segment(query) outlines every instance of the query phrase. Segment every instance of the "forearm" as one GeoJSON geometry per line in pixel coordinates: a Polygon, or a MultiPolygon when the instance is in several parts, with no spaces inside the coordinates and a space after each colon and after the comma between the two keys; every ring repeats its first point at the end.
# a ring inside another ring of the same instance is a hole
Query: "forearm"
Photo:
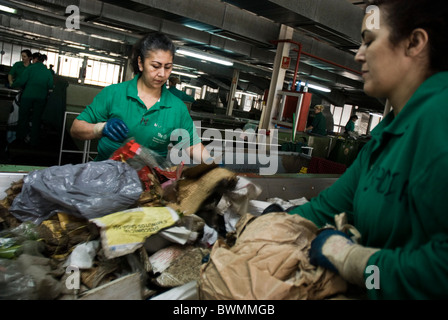
{"type": "Polygon", "coordinates": [[[12,86],[13,82],[14,82],[13,79],[12,75],[10,74],[8,74],[8,81],[10,86],[12,86]]]}
{"type": "Polygon", "coordinates": [[[190,157],[192,159],[196,162],[199,163],[205,163],[210,164],[210,159],[211,157],[209,152],[202,143],[198,143],[198,144],[191,146],[190,147],[186,149],[187,153],[190,157]]]}
{"type": "Polygon", "coordinates": [[[70,130],[70,133],[73,138],[81,140],[90,140],[99,138],[101,135],[97,132],[95,132],[95,126],[98,124],[92,124],[82,120],[75,119],[70,130]]]}

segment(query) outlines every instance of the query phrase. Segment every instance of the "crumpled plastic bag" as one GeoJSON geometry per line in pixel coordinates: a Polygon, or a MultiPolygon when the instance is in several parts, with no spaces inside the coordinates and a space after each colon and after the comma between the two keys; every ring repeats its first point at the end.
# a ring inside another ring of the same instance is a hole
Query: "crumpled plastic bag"
{"type": "Polygon", "coordinates": [[[92,268],[97,251],[100,246],[100,242],[97,240],[87,242],[83,243],[77,245],[63,265],[64,267],[71,266],[75,266],[81,269],[87,269],[92,268]]]}
{"type": "Polygon", "coordinates": [[[178,179],[180,179],[183,167],[183,162],[178,166],[174,166],[170,161],[156,152],[136,142],[134,138],[128,138],[122,146],[113,153],[110,159],[117,161],[125,162],[135,169],[137,170],[140,179],[144,186],[144,191],[148,191],[152,188],[154,184],[160,185],[161,188],[165,189],[175,184],[178,179]]]}
{"type": "Polygon", "coordinates": [[[60,211],[79,217],[90,219],[100,217],[115,212],[127,209],[138,200],[143,190],[141,182],[135,169],[125,163],[111,160],[107,160],[99,162],[89,162],[84,164],[56,166],[30,172],[25,178],[21,193],[16,197],[9,211],[18,219],[25,221],[31,221],[37,225],[60,211]]]}
{"type": "Polygon", "coordinates": [[[19,262],[17,260],[3,259],[0,258],[0,300],[25,300],[36,299],[35,290],[36,284],[31,276],[22,272],[19,262]]]}
{"type": "Polygon", "coordinates": [[[26,241],[37,241],[39,238],[39,234],[34,224],[26,222],[18,226],[17,227],[1,231],[0,232],[0,258],[12,259],[18,257],[23,251],[23,246],[26,241]]]}
{"type": "Polygon", "coordinates": [[[235,227],[241,216],[247,213],[251,200],[256,199],[260,195],[262,191],[259,186],[253,183],[245,177],[237,176],[237,183],[235,187],[227,192],[225,192],[217,205],[220,214],[224,216],[226,231],[229,232],[236,231],[235,227]]]}

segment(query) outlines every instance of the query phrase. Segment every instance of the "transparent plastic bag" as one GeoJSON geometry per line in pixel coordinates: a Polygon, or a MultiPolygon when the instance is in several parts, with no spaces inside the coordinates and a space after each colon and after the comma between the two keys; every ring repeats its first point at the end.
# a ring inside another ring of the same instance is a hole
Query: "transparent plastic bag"
{"type": "Polygon", "coordinates": [[[0,258],[7,259],[12,259],[16,257],[21,254],[22,250],[22,245],[24,241],[28,240],[32,240],[36,241],[39,239],[39,235],[34,224],[29,222],[25,222],[15,228],[4,230],[0,232],[0,258]]]}
{"type": "Polygon", "coordinates": [[[145,165],[152,169],[156,167],[162,170],[167,170],[172,167],[172,163],[164,157],[160,155],[156,152],[150,149],[145,147],[138,143],[132,138],[126,140],[124,144],[120,148],[116,150],[110,158],[113,160],[126,162],[130,165],[137,170],[141,170],[145,165]]]}
{"type": "Polygon", "coordinates": [[[183,165],[175,166],[167,159],[156,152],[136,142],[134,138],[131,138],[126,140],[122,146],[114,152],[110,159],[127,163],[132,167],[137,170],[140,179],[144,187],[144,191],[150,190],[156,180],[164,189],[174,184],[181,176],[183,165]]]}
{"type": "Polygon", "coordinates": [[[37,298],[34,293],[36,285],[34,281],[31,276],[23,273],[20,269],[19,263],[15,260],[4,259],[0,259],[0,300],[29,300],[37,298]]]}

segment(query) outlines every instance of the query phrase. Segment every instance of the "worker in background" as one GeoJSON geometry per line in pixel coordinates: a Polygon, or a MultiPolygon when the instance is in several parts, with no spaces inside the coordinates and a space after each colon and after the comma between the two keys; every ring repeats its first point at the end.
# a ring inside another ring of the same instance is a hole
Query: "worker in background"
{"type": "Polygon", "coordinates": [[[21,58],[22,60],[15,63],[14,64],[11,69],[8,75],[8,80],[9,86],[13,86],[12,85],[15,79],[16,80],[31,63],[32,55],[31,51],[28,49],[26,49],[21,51],[21,58]]]}
{"type": "Polygon", "coordinates": [[[195,100],[194,98],[182,91],[176,88],[176,85],[180,83],[180,79],[176,77],[173,76],[169,78],[169,86],[168,91],[170,92],[180,99],[185,102],[193,103],[195,100]]]}
{"type": "Polygon", "coordinates": [[[36,56],[36,61],[28,67],[25,70],[18,79],[16,79],[12,85],[13,88],[24,88],[21,98],[21,104],[19,110],[19,116],[16,134],[16,144],[20,145],[25,143],[25,139],[29,130],[29,124],[31,121],[30,139],[29,144],[34,147],[38,146],[39,142],[41,122],[41,117],[44,111],[48,95],[50,90],[53,89],[53,76],[46,66],[42,63],[46,60],[46,55],[39,55],[36,56]]]}
{"type": "Polygon", "coordinates": [[[45,57],[39,52],[35,52],[32,54],[32,58],[31,62],[34,63],[38,62],[40,58],[41,59],[42,59],[45,57]]]}
{"type": "Polygon", "coordinates": [[[50,72],[54,75],[55,75],[55,72],[53,68],[54,68],[54,65],[52,64],[50,64],[49,67],[50,72]]]}
{"type": "Polygon", "coordinates": [[[355,132],[355,124],[358,119],[358,116],[356,115],[352,115],[347,123],[345,127],[345,131],[344,133],[348,135],[356,133],[355,132]]]}
{"type": "Polygon", "coordinates": [[[315,105],[314,108],[315,115],[313,119],[312,124],[306,128],[305,132],[307,132],[311,134],[324,136],[327,134],[326,123],[326,119],[322,112],[324,108],[324,106],[322,105],[315,105]]]}
{"type": "MultiPolygon", "coordinates": [[[[21,90],[17,93],[13,100],[7,122],[8,124],[8,128],[6,136],[6,141],[8,144],[16,139],[16,127],[18,122],[19,114],[19,110],[22,91],[22,88],[15,88],[21,90]]],[[[8,74],[8,86],[11,87],[14,82],[23,72],[27,67],[31,65],[32,55],[31,51],[29,49],[25,49],[21,51],[21,58],[22,60],[15,63],[8,74]]]]}
{"type": "Polygon", "coordinates": [[[169,92],[165,85],[172,71],[175,52],[175,47],[173,43],[165,34],[155,33],[146,36],[139,41],[134,48],[132,61],[135,77],[131,80],[105,87],[74,121],[70,131],[73,138],[84,140],[99,139],[97,161],[107,160],[118,149],[127,138],[133,137],[136,142],[164,157],[167,155],[172,133],[180,131],[188,133],[188,137],[183,135],[180,142],[173,142],[174,146],[183,150],[197,161],[201,161],[204,152],[204,159],[208,160],[209,156],[198,135],[194,124],[184,103],[169,92]]]}
{"type": "Polygon", "coordinates": [[[335,224],[334,216],[345,211],[349,222],[361,235],[357,244],[345,233],[331,229],[320,232],[311,245],[310,258],[312,263],[337,272],[347,281],[357,285],[372,299],[448,299],[448,221],[447,214],[448,202],[446,193],[448,177],[448,60],[446,56],[446,36],[448,32],[448,7],[445,0],[432,0],[430,6],[423,0],[371,0],[367,4],[376,6],[376,14],[381,18],[377,27],[369,23],[370,12],[364,18],[362,29],[362,43],[355,57],[360,64],[364,81],[364,90],[367,95],[378,98],[386,98],[392,106],[392,110],[371,132],[372,138],[361,150],[354,162],[336,182],[306,204],[290,211],[311,220],[321,227],[328,223],[335,224]]]}

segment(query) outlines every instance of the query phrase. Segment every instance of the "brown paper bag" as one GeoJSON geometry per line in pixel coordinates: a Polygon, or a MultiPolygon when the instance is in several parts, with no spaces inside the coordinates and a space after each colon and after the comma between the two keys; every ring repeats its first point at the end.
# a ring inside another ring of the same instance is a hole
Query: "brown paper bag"
{"type": "Polygon", "coordinates": [[[254,218],[249,214],[242,218],[237,226],[238,237],[234,246],[230,248],[222,241],[217,241],[212,249],[209,262],[202,266],[198,289],[199,298],[203,300],[217,299],[222,300],[271,300],[322,299],[347,291],[347,283],[340,276],[320,267],[317,268],[309,263],[308,252],[311,242],[314,238],[318,229],[312,222],[297,215],[292,215],[282,212],[274,212],[254,218]]]}

